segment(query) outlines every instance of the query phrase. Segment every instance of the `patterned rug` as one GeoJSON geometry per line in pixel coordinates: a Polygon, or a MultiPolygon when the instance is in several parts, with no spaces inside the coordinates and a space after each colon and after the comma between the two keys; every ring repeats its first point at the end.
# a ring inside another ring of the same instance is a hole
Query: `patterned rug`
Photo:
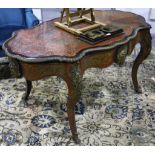
{"type": "Polygon", "coordinates": [[[144,61],[144,63],[139,67],[138,78],[141,85],[143,93],[139,94],[134,93],[131,77],[131,68],[133,64],[133,58],[131,57],[127,59],[125,64],[121,67],[115,64],[105,69],[88,69],[85,73],[83,79],[83,87],[81,99],[79,101],[76,106],[76,120],[79,137],[81,144],[75,144],[71,138],[71,135],[68,122],[66,110],[67,92],[67,87],[65,82],[59,78],[55,77],[33,82],[33,88],[28,101],[28,105],[26,106],[22,98],[25,92],[25,79],[16,79],[0,80],[0,145],[26,145],[30,146],[35,145],[87,145],[101,145],[99,146],[108,145],[114,146],[117,145],[155,145],[155,84],[152,84],[150,80],[155,75],[155,59],[151,57],[144,61]]]}

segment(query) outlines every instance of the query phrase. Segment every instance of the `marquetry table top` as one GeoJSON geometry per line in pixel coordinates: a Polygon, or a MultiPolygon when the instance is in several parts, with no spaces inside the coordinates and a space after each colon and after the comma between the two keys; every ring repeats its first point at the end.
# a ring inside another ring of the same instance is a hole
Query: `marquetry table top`
{"type": "Polygon", "coordinates": [[[118,45],[128,41],[133,38],[140,29],[145,29],[151,26],[146,23],[144,18],[138,15],[129,12],[115,11],[95,11],[96,21],[102,22],[106,24],[114,24],[119,26],[124,29],[124,34],[118,36],[96,44],[95,45],[91,45],[85,42],[80,40],[75,36],[61,29],[56,27],[54,24],[55,21],[59,20],[59,18],[49,21],[43,23],[34,28],[30,29],[21,30],[15,33],[14,34],[11,39],[6,42],[3,47],[5,50],[7,55],[27,62],[39,61],[40,62],[49,60],[68,61],[77,61],[87,53],[110,48],[113,48],[118,45]]]}

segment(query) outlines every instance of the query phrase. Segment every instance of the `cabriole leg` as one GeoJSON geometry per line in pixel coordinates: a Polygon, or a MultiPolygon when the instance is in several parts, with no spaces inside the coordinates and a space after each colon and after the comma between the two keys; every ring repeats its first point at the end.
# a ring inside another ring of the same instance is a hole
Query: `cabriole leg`
{"type": "Polygon", "coordinates": [[[26,92],[24,100],[25,98],[25,101],[27,101],[32,88],[32,81],[26,80],[26,92]]]}
{"type": "Polygon", "coordinates": [[[79,69],[78,65],[73,65],[70,70],[69,72],[68,70],[67,77],[68,77],[66,81],[68,86],[68,96],[67,109],[68,119],[72,135],[72,137],[75,142],[76,143],[80,143],[80,139],[79,141],[77,131],[75,117],[75,106],[79,99],[81,94],[81,78],[82,78],[80,73],[80,69],[79,69]]]}
{"type": "Polygon", "coordinates": [[[141,48],[140,52],[135,61],[132,69],[132,77],[134,88],[137,93],[142,93],[141,87],[139,86],[137,78],[137,72],[140,65],[143,61],[144,60],[145,60],[150,53],[151,51],[152,45],[152,41],[150,40],[152,40],[150,32],[150,30],[144,30],[146,31],[142,32],[140,44],[141,44],[141,48]]]}

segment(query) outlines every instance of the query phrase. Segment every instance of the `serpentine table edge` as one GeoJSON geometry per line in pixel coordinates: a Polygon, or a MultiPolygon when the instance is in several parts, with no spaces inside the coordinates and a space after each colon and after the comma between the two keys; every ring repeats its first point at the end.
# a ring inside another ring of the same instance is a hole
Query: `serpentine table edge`
{"type": "Polygon", "coordinates": [[[13,54],[11,50],[7,45],[9,41],[14,39],[19,32],[15,32],[11,38],[3,44],[3,48],[8,56],[10,61],[10,66],[15,77],[21,77],[21,76],[25,77],[27,86],[27,92],[26,90],[25,100],[27,100],[31,91],[32,85],[32,81],[39,80],[45,77],[52,76],[58,76],[62,78],[67,84],[68,88],[68,97],[67,110],[68,118],[73,140],[78,143],[79,142],[75,120],[75,116],[74,109],[77,102],[81,94],[82,84],[82,77],[86,69],[94,67],[97,68],[105,68],[109,66],[115,62],[121,66],[125,61],[126,56],[131,54],[136,44],[140,42],[141,48],[139,54],[135,60],[132,69],[132,77],[134,88],[136,92],[141,93],[140,87],[138,83],[137,76],[138,69],[140,65],[147,57],[150,54],[152,45],[151,44],[151,37],[150,30],[151,26],[147,23],[146,26],[140,26],[134,29],[131,35],[128,36],[124,39],[120,41],[107,46],[101,46],[88,48],[84,49],[75,56],[70,58],[66,57],[55,56],[44,58],[27,58],[17,54],[13,54]]]}

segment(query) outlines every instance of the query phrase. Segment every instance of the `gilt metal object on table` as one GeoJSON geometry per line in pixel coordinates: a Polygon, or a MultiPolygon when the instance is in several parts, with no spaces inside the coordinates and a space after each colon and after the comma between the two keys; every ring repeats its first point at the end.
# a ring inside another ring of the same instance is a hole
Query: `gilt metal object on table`
{"type": "Polygon", "coordinates": [[[135,91],[139,93],[141,92],[140,88],[138,84],[137,76],[137,72],[140,65],[147,57],[151,50],[151,44],[150,25],[146,23],[145,19],[142,17],[133,13],[117,11],[95,11],[95,17],[97,21],[102,22],[106,24],[113,24],[123,27],[123,34],[98,43],[94,45],[89,44],[78,39],[73,35],[61,29],[56,27],[54,23],[60,20],[60,18],[45,22],[34,28],[27,30],[22,30],[17,32],[13,35],[11,39],[6,42],[3,47],[6,53],[10,59],[12,64],[12,70],[17,70],[13,73],[18,77],[19,75],[25,77],[28,86],[27,93],[25,97],[27,100],[31,91],[32,81],[39,80],[45,77],[52,76],[58,76],[65,80],[67,84],[68,88],[68,94],[67,111],[69,123],[73,139],[77,142],[78,138],[77,130],[75,120],[75,112],[74,114],[75,105],[79,98],[81,93],[81,83],[83,74],[85,70],[92,67],[105,68],[115,63],[121,65],[124,63],[126,56],[131,54],[136,44],[139,43],[141,44],[141,49],[139,54],[135,60],[133,65],[132,72],[132,78],[135,91]]]}
{"type": "Polygon", "coordinates": [[[75,35],[80,39],[86,42],[91,44],[95,44],[97,43],[113,37],[117,35],[119,35],[123,33],[123,29],[120,27],[115,25],[109,24],[104,23],[104,21],[100,22],[95,20],[95,14],[94,9],[90,8],[89,9],[83,8],[78,8],[76,12],[71,12],[69,8],[64,8],[61,13],[61,16],[60,21],[56,21],[55,24],[58,27],[70,33],[75,35]],[[67,20],[63,20],[63,16],[65,19],[67,20]],[[86,17],[86,15],[91,17],[86,17]],[[66,16],[63,15],[66,14],[66,16]]]}

